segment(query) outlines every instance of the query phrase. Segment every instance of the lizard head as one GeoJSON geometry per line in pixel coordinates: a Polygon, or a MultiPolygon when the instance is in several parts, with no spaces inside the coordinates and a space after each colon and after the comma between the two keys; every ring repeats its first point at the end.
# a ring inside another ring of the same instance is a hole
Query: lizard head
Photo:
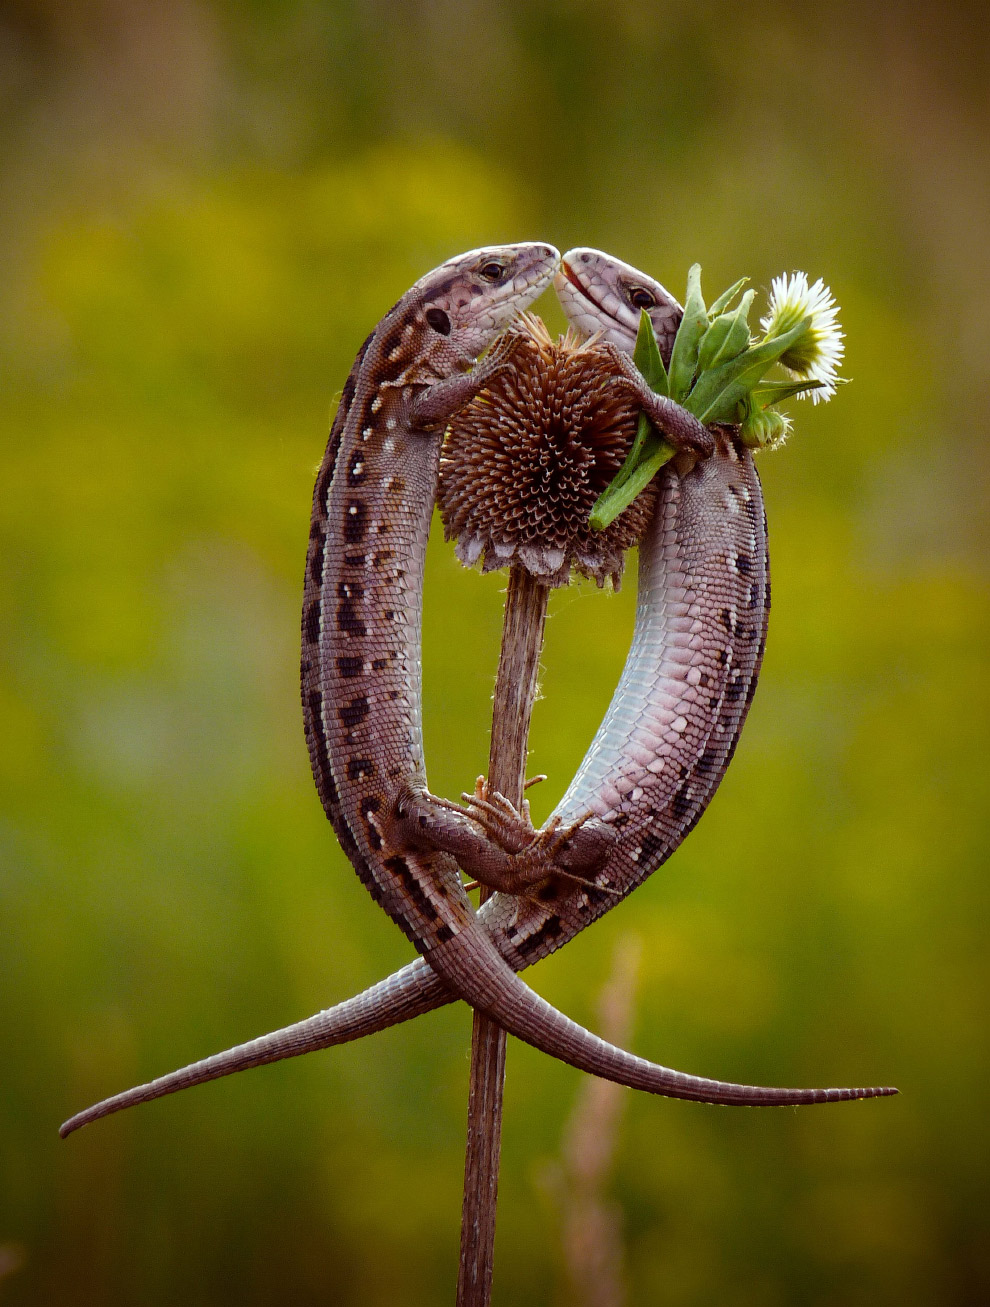
{"type": "Polygon", "coordinates": [[[631,352],[634,347],[642,310],[646,308],[654,327],[662,355],[667,363],[683,310],[679,304],[659,282],[620,260],[597,250],[579,247],[569,251],[563,256],[555,281],[556,292],[569,322],[587,335],[599,332],[620,349],[631,352]]]}
{"type": "Polygon", "coordinates": [[[466,365],[473,361],[513,319],[550,284],[559,262],[559,251],[546,243],[528,242],[478,248],[447,261],[418,281],[408,295],[417,306],[428,354],[439,361],[453,354],[466,365]]]}

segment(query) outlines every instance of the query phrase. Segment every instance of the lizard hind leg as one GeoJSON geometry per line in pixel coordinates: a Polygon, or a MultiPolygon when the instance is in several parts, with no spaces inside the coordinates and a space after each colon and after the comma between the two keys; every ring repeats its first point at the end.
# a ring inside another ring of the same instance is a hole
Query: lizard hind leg
{"type": "Polygon", "coordinates": [[[395,818],[401,823],[405,837],[420,847],[453,855],[463,871],[488,888],[513,895],[526,894],[557,876],[578,881],[587,888],[599,888],[590,877],[602,864],[608,845],[607,838],[597,838],[591,829],[584,829],[590,813],[565,826],[560,817],[553,817],[541,830],[533,827],[527,800],[518,809],[497,791],[489,789],[484,779],[479,777],[473,794],[465,794],[461,805],[421,790],[404,794],[395,807],[395,818]],[[574,843],[579,832],[585,837],[574,843]]]}

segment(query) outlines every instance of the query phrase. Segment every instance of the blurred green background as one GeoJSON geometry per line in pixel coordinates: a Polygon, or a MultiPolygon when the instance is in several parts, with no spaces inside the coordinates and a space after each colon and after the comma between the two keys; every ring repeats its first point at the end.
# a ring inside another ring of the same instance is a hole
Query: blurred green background
{"type": "MultiPolygon", "coordinates": [[[[899,1100],[796,1112],[732,1112],[629,1095],[608,1191],[622,1217],[631,1304],[973,1304],[990,1300],[987,1230],[987,572],[990,197],[985,17],[975,5],[638,3],[634,0],[328,3],[250,0],[7,0],[0,8],[2,351],[0,885],[0,1298],[12,1304],[448,1304],[455,1280],[470,1016],[454,1007],[368,1041],[218,1083],[108,1121],[62,1144],[57,1123],[93,1099],[316,1010],[373,982],[411,955],[337,851],[310,780],[297,699],[298,612],[312,481],[334,402],[363,336],[417,275],[477,243],[534,238],[604,247],[682,290],[688,263],[702,261],[708,290],[800,267],[832,284],[848,335],[847,386],[829,406],[799,406],[789,447],[762,460],[774,563],[774,612],[762,685],[729,777],[686,847],[634,898],[529,976],[545,996],[590,1023],[617,944],[632,931],[644,942],[633,1048],[683,1070],[766,1083],[899,1084],[899,1100]]],[[[558,1214],[545,1182],[582,1077],[514,1042],[510,1045],[495,1303],[567,1303],[558,1214]]],[[[430,555],[425,642],[428,753],[434,789],[453,796],[483,768],[501,606],[499,579],[463,572],[440,542],[430,555]]],[[[612,597],[579,586],[555,598],[531,766],[551,774],[533,806],[544,816],[584,752],[624,658],[636,587],[612,597]]]]}

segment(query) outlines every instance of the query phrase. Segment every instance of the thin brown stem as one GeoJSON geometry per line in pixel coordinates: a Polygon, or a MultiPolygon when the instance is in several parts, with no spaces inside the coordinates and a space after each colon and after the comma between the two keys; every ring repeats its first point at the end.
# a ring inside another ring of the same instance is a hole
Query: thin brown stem
{"type": "MultiPolygon", "coordinates": [[[[488,1307],[491,1294],[505,1068],[506,1033],[485,1015],[474,1012],[457,1307],[488,1307]]],[[[536,693],[549,590],[519,566],[511,567],[504,613],[501,651],[495,687],[488,784],[519,807],[523,796],[529,729],[536,693]]]]}

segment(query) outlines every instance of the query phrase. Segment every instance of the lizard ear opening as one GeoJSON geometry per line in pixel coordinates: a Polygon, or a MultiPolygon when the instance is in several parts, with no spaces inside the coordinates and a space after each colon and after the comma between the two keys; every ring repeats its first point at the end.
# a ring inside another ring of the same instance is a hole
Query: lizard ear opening
{"type": "Polygon", "coordinates": [[[449,335],[451,331],[451,322],[449,317],[445,311],[434,306],[426,311],[425,316],[427,323],[435,330],[439,333],[445,336],[449,335]]]}

